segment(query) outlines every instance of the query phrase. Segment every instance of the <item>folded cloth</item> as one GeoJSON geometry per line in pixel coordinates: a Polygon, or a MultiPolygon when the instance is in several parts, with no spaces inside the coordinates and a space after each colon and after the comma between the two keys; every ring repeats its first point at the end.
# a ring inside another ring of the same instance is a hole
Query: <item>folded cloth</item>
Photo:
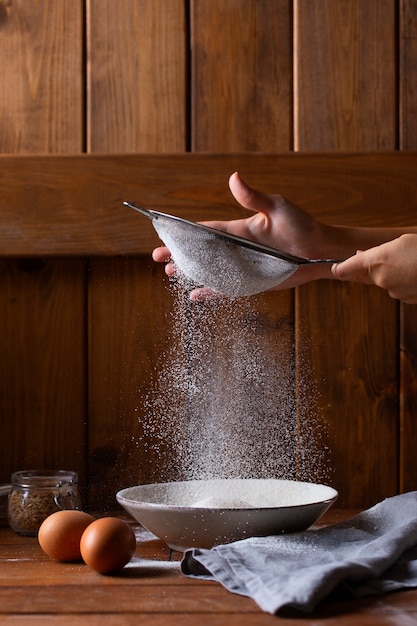
{"type": "Polygon", "coordinates": [[[297,609],[306,612],[312,611],[321,601],[338,588],[348,588],[356,596],[360,596],[417,586],[417,490],[389,498],[343,522],[315,530],[265,537],[254,537],[209,549],[194,549],[185,551],[181,564],[181,570],[185,575],[218,581],[231,592],[250,597],[266,612],[273,614],[284,608],[297,609]]]}

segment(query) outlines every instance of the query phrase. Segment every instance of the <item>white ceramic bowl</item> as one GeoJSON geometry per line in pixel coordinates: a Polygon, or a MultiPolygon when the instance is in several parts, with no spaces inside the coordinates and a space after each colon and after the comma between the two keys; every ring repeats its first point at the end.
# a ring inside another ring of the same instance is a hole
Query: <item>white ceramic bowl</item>
{"type": "Polygon", "coordinates": [[[337,491],[328,486],[305,482],[274,479],[214,479],[210,480],[161,483],[135,486],[121,490],[116,494],[117,500],[131,516],[145,528],[164,541],[170,548],[180,551],[190,548],[207,548],[253,536],[264,536],[305,530],[320,518],[338,497],[337,491]]]}

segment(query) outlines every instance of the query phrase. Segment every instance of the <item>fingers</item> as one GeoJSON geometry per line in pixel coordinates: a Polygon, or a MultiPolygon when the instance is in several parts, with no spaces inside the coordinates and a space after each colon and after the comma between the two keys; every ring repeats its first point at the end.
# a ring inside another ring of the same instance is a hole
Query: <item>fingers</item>
{"type": "Polygon", "coordinates": [[[346,260],[339,263],[335,263],[331,268],[331,272],[334,278],[343,281],[349,281],[358,282],[366,284],[373,284],[374,280],[372,277],[371,267],[368,256],[370,255],[358,250],[355,256],[350,257],[346,260]]]}
{"type": "Polygon", "coordinates": [[[240,176],[238,172],[234,172],[229,179],[229,187],[232,194],[237,201],[245,208],[257,212],[261,212],[268,213],[274,205],[271,197],[253,189],[246,184],[240,176]]]}
{"type": "Polygon", "coordinates": [[[223,295],[210,289],[211,288],[202,287],[200,288],[196,288],[191,291],[189,295],[191,301],[203,301],[212,300],[224,297],[223,295]]]}
{"type": "Polygon", "coordinates": [[[171,254],[168,248],[164,246],[159,247],[154,249],[152,253],[152,259],[157,262],[165,263],[165,271],[166,275],[172,277],[175,273],[175,267],[173,261],[172,263],[171,254]]]}
{"type": "Polygon", "coordinates": [[[152,253],[152,259],[157,262],[167,262],[170,260],[171,256],[170,252],[168,248],[164,246],[160,246],[160,247],[155,248],[152,253]]]}

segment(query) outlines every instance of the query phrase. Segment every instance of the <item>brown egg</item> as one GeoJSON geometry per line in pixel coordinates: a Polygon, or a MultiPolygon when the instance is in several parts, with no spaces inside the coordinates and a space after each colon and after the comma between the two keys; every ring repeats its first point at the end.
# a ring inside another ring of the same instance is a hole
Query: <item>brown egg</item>
{"type": "Polygon", "coordinates": [[[94,522],[94,517],[84,512],[77,510],[63,510],[54,513],[47,517],[40,526],[38,533],[38,540],[41,547],[46,554],[51,558],[61,562],[75,562],[81,560],[80,543],[81,537],[88,525],[94,522]]]}
{"type": "Polygon", "coordinates": [[[92,569],[103,574],[119,570],[129,562],[135,551],[136,545],[135,533],[129,524],[119,518],[113,517],[105,517],[96,520],[86,528],[81,538],[80,548],[82,557],[86,564],[92,569]]]}

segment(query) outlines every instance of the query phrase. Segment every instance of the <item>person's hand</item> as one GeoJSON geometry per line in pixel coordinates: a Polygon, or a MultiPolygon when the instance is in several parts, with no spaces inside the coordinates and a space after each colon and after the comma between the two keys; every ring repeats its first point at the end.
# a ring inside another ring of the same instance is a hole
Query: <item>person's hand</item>
{"type": "MultiPolygon", "coordinates": [[[[364,228],[326,225],[318,221],[298,207],[279,195],[269,195],[253,190],[240,178],[239,174],[235,173],[229,179],[230,190],[237,201],[244,207],[254,212],[250,217],[238,220],[205,222],[208,226],[270,246],[291,254],[311,259],[324,258],[348,259],[332,266],[324,264],[301,265],[290,278],[278,285],[275,289],[286,289],[320,278],[334,278],[344,281],[352,281],[376,285],[388,291],[390,296],[407,303],[417,303],[417,227],[379,228],[364,228]],[[363,251],[355,253],[358,249],[363,251]]],[[[153,260],[166,263],[165,272],[171,277],[175,272],[175,267],[170,258],[170,252],[164,245],[153,250],[153,260]]],[[[209,289],[202,287],[190,292],[190,298],[196,300],[210,298],[216,295],[209,289]]]]}
{"type": "MultiPolygon", "coordinates": [[[[208,226],[273,247],[294,255],[309,258],[321,258],[323,254],[332,256],[332,241],[336,236],[331,227],[322,224],[298,207],[279,195],[267,195],[252,189],[241,179],[238,173],[234,173],[230,178],[229,183],[230,190],[237,201],[245,208],[254,211],[254,215],[244,219],[225,221],[203,222],[208,226]]],[[[317,264],[302,266],[288,279],[279,285],[279,289],[289,288],[317,278],[331,277],[330,266],[317,264]]],[[[164,245],[155,249],[152,256],[156,262],[166,262],[165,272],[171,277],[175,272],[175,268],[170,258],[170,251],[164,245]]],[[[202,287],[192,291],[190,297],[195,300],[208,298],[216,295],[209,289],[202,287]]]]}
{"type": "Polygon", "coordinates": [[[417,234],[409,233],[390,241],[364,251],[358,251],[356,255],[342,262],[332,266],[332,273],[335,278],[344,281],[351,281],[376,285],[388,292],[390,296],[403,302],[413,304],[417,303],[417,234]]]}

